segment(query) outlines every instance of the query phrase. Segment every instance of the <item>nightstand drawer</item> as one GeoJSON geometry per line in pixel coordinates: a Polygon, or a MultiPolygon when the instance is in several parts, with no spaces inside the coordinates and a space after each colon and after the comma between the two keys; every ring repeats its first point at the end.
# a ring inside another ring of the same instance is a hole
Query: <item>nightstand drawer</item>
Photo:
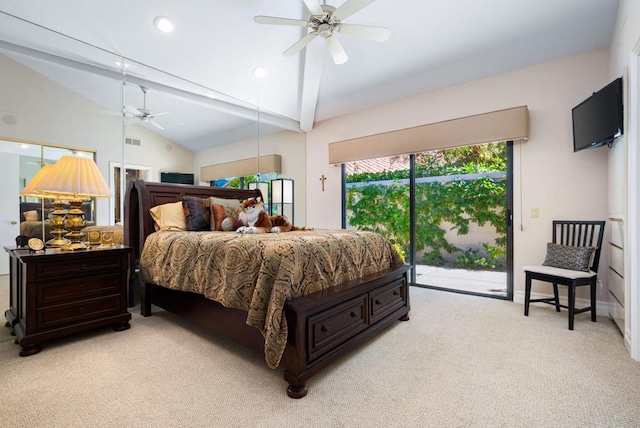
{"type": "Polygon", "coordinates": [[[48,306],[37,310],[36,319],[36,329],[40,330],[44,330],[68,324],[75,324],[81,322],[114,314],[118,314],[122,312],[122,308],[121,303],[122,299],[120,295],[115,295],[106,297],[86,300],[72,303],[48,306]]]}
{"type": "Polygon", "coordinates": [[[321,312],[309,318],[309,337],[308,348],[309,362],[336,347],[366,328],[366,313],[367,295],[362,295],[344,303],[321,312]]]}
{"type": "Polygon", "coordinates": [[[371,318],[370,323],[373,324],[390,313],[402,307],[406,304],[407,300],[405,293],[404,282],[403,280],[397,280],[378,290],[370,294],[370,298],[371,318]]]}
{"type": "Polygon", "coordinates": [[[67,277],[76,274],[88,275],[92,272],[106,271],[113,272],[120,272],[123,268],[122,263],[122,259],[119,255],[107,256],[101,253],[101,257],[88,257],[84,259],[80,259],[69,261],[62,261],[41,263],[37,265],[37,275],[40,280],[62,276],[67,277]]]}
{"type": "Polygon", "coordinates": [[[120,284],[121,276],[118,272],[114,274],[104,275],[95,277],[91,277],[76,279],[68,281],[60,281],[44,283],[37,287],[37,304],[47,304],[69,300],[81,300],[102,295],[120,294],[120,284]]]}

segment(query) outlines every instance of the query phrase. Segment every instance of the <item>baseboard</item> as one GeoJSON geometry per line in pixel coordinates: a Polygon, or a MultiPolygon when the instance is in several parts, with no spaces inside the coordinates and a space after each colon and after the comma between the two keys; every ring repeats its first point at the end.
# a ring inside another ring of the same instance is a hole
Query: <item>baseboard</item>
{"type": "MultiPolygon", "coordinates": [[[[600,316],[609,316],[610,310],[610,305],[608,301],[596,301],[596,314],[600,316]]],[[[514,291],[513,300],[516,303],[524,304],[524,291],[514,291]]],[[[591,304],[589,299],[576,298],[576,308],[588,307],[591,304]]],[[[532,291],[531,296],[532,299],[548,298],[552,298],[554,296],[549,294],[533,293],[532,291]]],[[[567,297],[560,295],[560,303],[566,305],[567,305],[567,297]]],[[[543,303],[538,302],[536,303],[531,303],[531,305],[547,305],[543,303]]]]}

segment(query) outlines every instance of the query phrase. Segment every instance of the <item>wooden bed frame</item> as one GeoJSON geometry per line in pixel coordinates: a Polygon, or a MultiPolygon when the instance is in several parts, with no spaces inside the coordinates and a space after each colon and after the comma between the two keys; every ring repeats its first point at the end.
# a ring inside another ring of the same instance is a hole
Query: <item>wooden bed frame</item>
{"type": "MultiPolygon", "coordinates": [[[[399,320],[409,320],[408,266],[402,266],[378,274],[342,284],[289,301],[284,307],[288,325],[288,342],[281,362],[284,368],[284,379],[288,382],[287,395],[293,398],[303,398],[307,393],[306,381],[334,361],[354,349],[371,336],[399,320]]],[[[237,309],[227,308],[214,301],[197,294],[172,290],[144,282],[141,286],[141,315],[150,317],[152,304],[186,319],[218,335],[228,338],[264,356],[264,338],[259,330],[246,324],[246,312],[237,309]]],[[[146,237],[154,231],[154,223],[148,211],[154,206],[179,201],[185,196],[232,198],[240,200],[261,195],[259,190],[247,190],[146,182],[142,180],[132,180],[128,185],[125,203],[124,243],[133,247],[137,265],[146,237]]]]}

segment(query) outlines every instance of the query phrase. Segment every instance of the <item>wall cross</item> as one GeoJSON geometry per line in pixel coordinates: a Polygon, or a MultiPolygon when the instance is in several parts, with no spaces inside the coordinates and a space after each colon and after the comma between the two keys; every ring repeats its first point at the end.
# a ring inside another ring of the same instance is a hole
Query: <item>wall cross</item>
{"type": "Polygon", "coordinates": [[[320,178],[322,190],[324,193],[325,189],[325,180],[328,178],[324,176],[324,173],[320,178]]]}

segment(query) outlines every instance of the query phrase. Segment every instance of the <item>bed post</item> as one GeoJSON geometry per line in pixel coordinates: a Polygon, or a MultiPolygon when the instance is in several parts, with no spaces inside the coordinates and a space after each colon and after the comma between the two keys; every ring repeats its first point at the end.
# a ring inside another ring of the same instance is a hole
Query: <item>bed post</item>
{"type": "Polygon", "coordinates": [[[131,307],[136,305],[135,298],[138,281],[138,271],[139,251],[138,246],[139,226],[136,220],[138,217],[138,193],[133,181],[130,181],[127,186],[124,203],[123,224],[123,241],[124,245],[129,246],[133,248],[131,259],[131,270],[129,275],[128,296],[128,306],[131,307]]]}

